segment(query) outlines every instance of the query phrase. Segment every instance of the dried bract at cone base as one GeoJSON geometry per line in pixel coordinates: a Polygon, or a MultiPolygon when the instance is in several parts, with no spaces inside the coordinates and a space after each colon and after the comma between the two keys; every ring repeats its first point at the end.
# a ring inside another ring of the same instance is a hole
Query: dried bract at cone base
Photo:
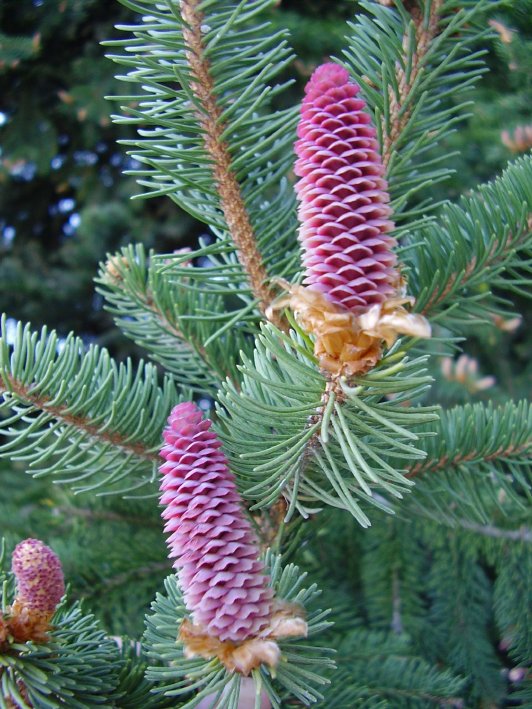
{"type": "Polygon", "coordinates": [[[21,600],[17,598],[11,607],[8,607],[8,612],[3,619],[9,636],[17,643],[23,643],[29,641],[40,643],[45,643],[49,641],[49,633],[51,629],[50,621],[54,613],[53,612],[37,610],[24,604],[21,600]]]}
{"type": "Polygon", "coordinates": [[[200,627],[185,620],[181,627],[179,637],[184,646],[184,653],[186,658],[201,657],[208,660],[217,657],[229,672],[238,672],[246,676],[254,669],[263,664],[274,667],[278,663],[280,656],[280,651],[276,641],[257,638],[252,638],[239,644],[228,641],[222,641],[208,634],[200,627]]]}
{"type": "Polygon", "coordinates": [[[382,357],[384,343],[388,348],[398,339],[399,335],[408,335],[414,337],[429,338],[431,334],[430,323],[421,315],[408,312],[404,306],[413,303],[413,299],[400,293],[381,304],[375,304],[364,313],[358,314],[348,311],[327,299],[322,293],[311,288],[296,285],[292,286],[284,282],[283,284],[289,291],[290,295],[280,298],[273,306],[277,308],[290,307],[293,311],[298,322],[304,330],[315,338],[314,352],[319,361],[320,368],[333,377],[343,376],[348,377],[365,373],[374,367],[382,357]]]}
{"type": "Polygon", "coordinates": [[[305,612],[301,607],[280,601],[276,601],[270,620],[270,624],[259,636],[250,638],[241,642],[223,641],[211,635],[203,628],[186,619],[182,622],[179,634],[179,640],[184,644],[184,653],[186,658],[201,657],[205,659],[218,658],[229,672],[238,672],[245,676],[249,675],[252,670],[264,664],[274,668],[278,663],[281,655],[277,640],[293,637],[306,637],[308,630],[307,624],[303,616],[305,612]]]}
{"type": "Polygon", "coordinates": [[[0,650],[7,641],[9,636],[9,627],[8,622],[4,615],[0,611],[0,650]]]}

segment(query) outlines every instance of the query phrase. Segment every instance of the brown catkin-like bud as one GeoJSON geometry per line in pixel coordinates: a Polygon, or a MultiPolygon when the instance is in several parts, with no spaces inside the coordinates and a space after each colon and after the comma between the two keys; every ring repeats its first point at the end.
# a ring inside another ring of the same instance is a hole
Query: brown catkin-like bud
{"type": "Polygon", "coordinates": [[[12,558],[12,571],[17,581],[17,594],[12,606],[7,608],[4,616],[0,620],[0,644],[6,644],[13,640],[18,643],[29,641],[41,643],[47,642],[51,619],[65,591],[64,579],[60,560],[50,548],[40,540],[30,538],[21,542],[15,547],[12,558]]]}

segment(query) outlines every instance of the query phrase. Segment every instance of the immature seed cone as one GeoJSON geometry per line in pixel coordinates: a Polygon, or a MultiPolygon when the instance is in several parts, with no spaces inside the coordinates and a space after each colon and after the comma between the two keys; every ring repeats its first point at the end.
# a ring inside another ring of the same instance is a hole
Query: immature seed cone
{"type": "Polygon", "coordinates": [[[208,636],[223,642],[241,643],[268,630],[272,608],[272,592],[262,564],[258,559],[259,550],[255,536],[242,508],[236,485],[216,435],[211,429],[211,421],[203,419],[201,412],[194,403],[181,403],[173,409],[163,435],[165,442],[160,454],[166,461],[160,468],[163,478],[161,484],[163,512],[171,557],[176,558],[175,565],[187,608],[191,611],[196,632],[199,628],[208,636]]]}
{"type": "Polygon", "coordinates": [[[30,538],[21,542],[15,547],[12,558],[12,570],[17,580],[17,595],[4,620],[4,626],[16,642],[25,642],[29,640],[36,642],[46,642],[48,638],[49,624],[57,606],[65,591],[64,579],[60,561],[56,554],[40,540],[30,538]]]}
{"type": "Polygon", "coordinates": [[[17,600],[29,610],[51,616],[54,612],[65,591],[64,578],[60,560],[56,554],[48,546],[38,539],[29,538],[21,542],[15,547],[12,557],[12,570],[16,578],[18,591],[17,600]]]}
{"type": "Polygon", "coordinates": [[[430,327],[424,317],[409,312],[404,306],[413,304],[414,299],[406,296],[405,284],[398,271],[393,249],[396,243],[389,233],[393,228],[386,181],[374,128],[357,84],[350,80],[348,72],[337,64],[327,63],[316,69],[306,87],[295,149],[297,156],[295,172],[300,179],[295,187],[299,198],[300,239],[305,269],[304,286],[283,284],[291,296],[279,299],[271,308],[280,308],[289,303],[301,327],[314,336],[314,350],[322,370],[335,377],[362,374],[375,366],[382,356],[383,343],[390,347],[401,333],[416,337],[430,337],[430,327]]]}
{"type": "Polygon", "coordinates": [[[397,294],[398,276],[394,251],[395,240],[387,235],[393,228],[388,192],[375,131],[363,99],[358,96],[360,87],[350,80],[348,72],[337,64],[327,63],[317,68],[306,86],[295,148],[296,155],[295,172],[300,179],[295,187],[300,201],[299,216],[301,224],[299,236],[303,249],[303,260],[306,270],[305,284],[321,292],[331,301],[352,312],[360,312],[397,294]]]}

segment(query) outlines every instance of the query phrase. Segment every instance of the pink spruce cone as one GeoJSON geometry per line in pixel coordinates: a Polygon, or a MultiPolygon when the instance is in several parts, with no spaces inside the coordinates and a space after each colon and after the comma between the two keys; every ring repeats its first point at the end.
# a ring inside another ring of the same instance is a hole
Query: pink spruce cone
{"type": "Polygon", "coordinates": [[[170,557],[176,558],[175,564],[187,608],[192,612],[194,623],[204,628],[208,634],[219,639],[240,642],[255,636],[268,626],[272,607],[272,589],[268,587],[263,565],[258,559],[258,545],[250,524],[244,514],[234,478],[230,471],[219,440],[211,429],[211,421],[204,418],[198,407],[192,403],[181,403],[173,409],[163,435],[166,443],[161,450],[161,456],[167,461],[159,468],[163,476],[160,488],[162,492],[161,504],[165,506],[162,516],[166,520],[165,531],[172,534],[167,541],[170,548],[170,557]]]}
{"type": "Polygon", "coordinates": [[[18,591],[17,596],[18,601],[26,608],[34,612],[41,613],[46,616],[51,616],[55,610],[65,591],[64,578],[60,560],[52,550],[40,540],[30,538],[21,542],[15,547],[12,557],[12,570],[16,578],[18,591]]]}
{"type": "Polygon", "coordinates": [[[332,63],[325,63],[315,70],[306,86],[295,148],[298,158],[295,165],[295,173],[300,179],[295,187],[300,201],[299,216],[301,224],[299,236],[304,251],[303,260],[306,270],[305,284],[322,293],[330,300],[357,314],[396,295],[398,279],[395,256],[392,250],[396,241],[386,234],[393,229],[386,182],[375,131],[363,99],[357,96],[361,88],[350,79],[346,69],[332,63]]]}

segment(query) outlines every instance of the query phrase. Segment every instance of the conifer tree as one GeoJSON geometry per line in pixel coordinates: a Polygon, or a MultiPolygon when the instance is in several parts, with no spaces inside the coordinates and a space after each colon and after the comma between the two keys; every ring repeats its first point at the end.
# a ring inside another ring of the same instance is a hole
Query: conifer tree
{"type": "MultiPolygon", "coordinates": [[[[159,255],[136,243],[108,256],[97,277],[98,288],[121,331],[145,351],[149,362],[117,364],[105,349],[20,323],[14,332],[3,318],[0,345],[1,455],[14,463],[6,478],[5,520],[10,520],[24,472],[31,474],[35,498],[41,479],[57,481],[68,493],[49,502],[57,523],[54,540],[18,539],[16,523],[5,523],[9,555],[2,555],[3,596],[0,617],[0,707],[224,707],[450,707],[527,706],[532,700],[530,622],[530,405],[507,390],[461,351],[476,332],[510,331],[517,316],[508,295],[528,296],[532,214],[532,160],[527,154],[512,160],[500,176],[452,202],[439,200],[439,185],[452,175],[453,164],[443,143],[469,112],[469,90],[485,71],[483,41],[493,29],[489,0],[365,0],[345,32],[345,46],[312,73],[300,106],[284,106],[285,69],[293,59],[288,34],[267,22],[270,0],[120,0],[138,16],[135,24],[119,26],[124,36],[105,44],[136,91],[117,98],[116,122],[136,127],[137,135],[124,141],[145,197],[165,196],[204,224],[209,233],[194,249],[159,255]],[[99,603],[76,557],[90,579],[91,563],[106,558],[99,603]],[[141,633],[143,607],[153,596],[141,633]]],[[[44,530],[42,506],[34,528],[44,530]]]]}

